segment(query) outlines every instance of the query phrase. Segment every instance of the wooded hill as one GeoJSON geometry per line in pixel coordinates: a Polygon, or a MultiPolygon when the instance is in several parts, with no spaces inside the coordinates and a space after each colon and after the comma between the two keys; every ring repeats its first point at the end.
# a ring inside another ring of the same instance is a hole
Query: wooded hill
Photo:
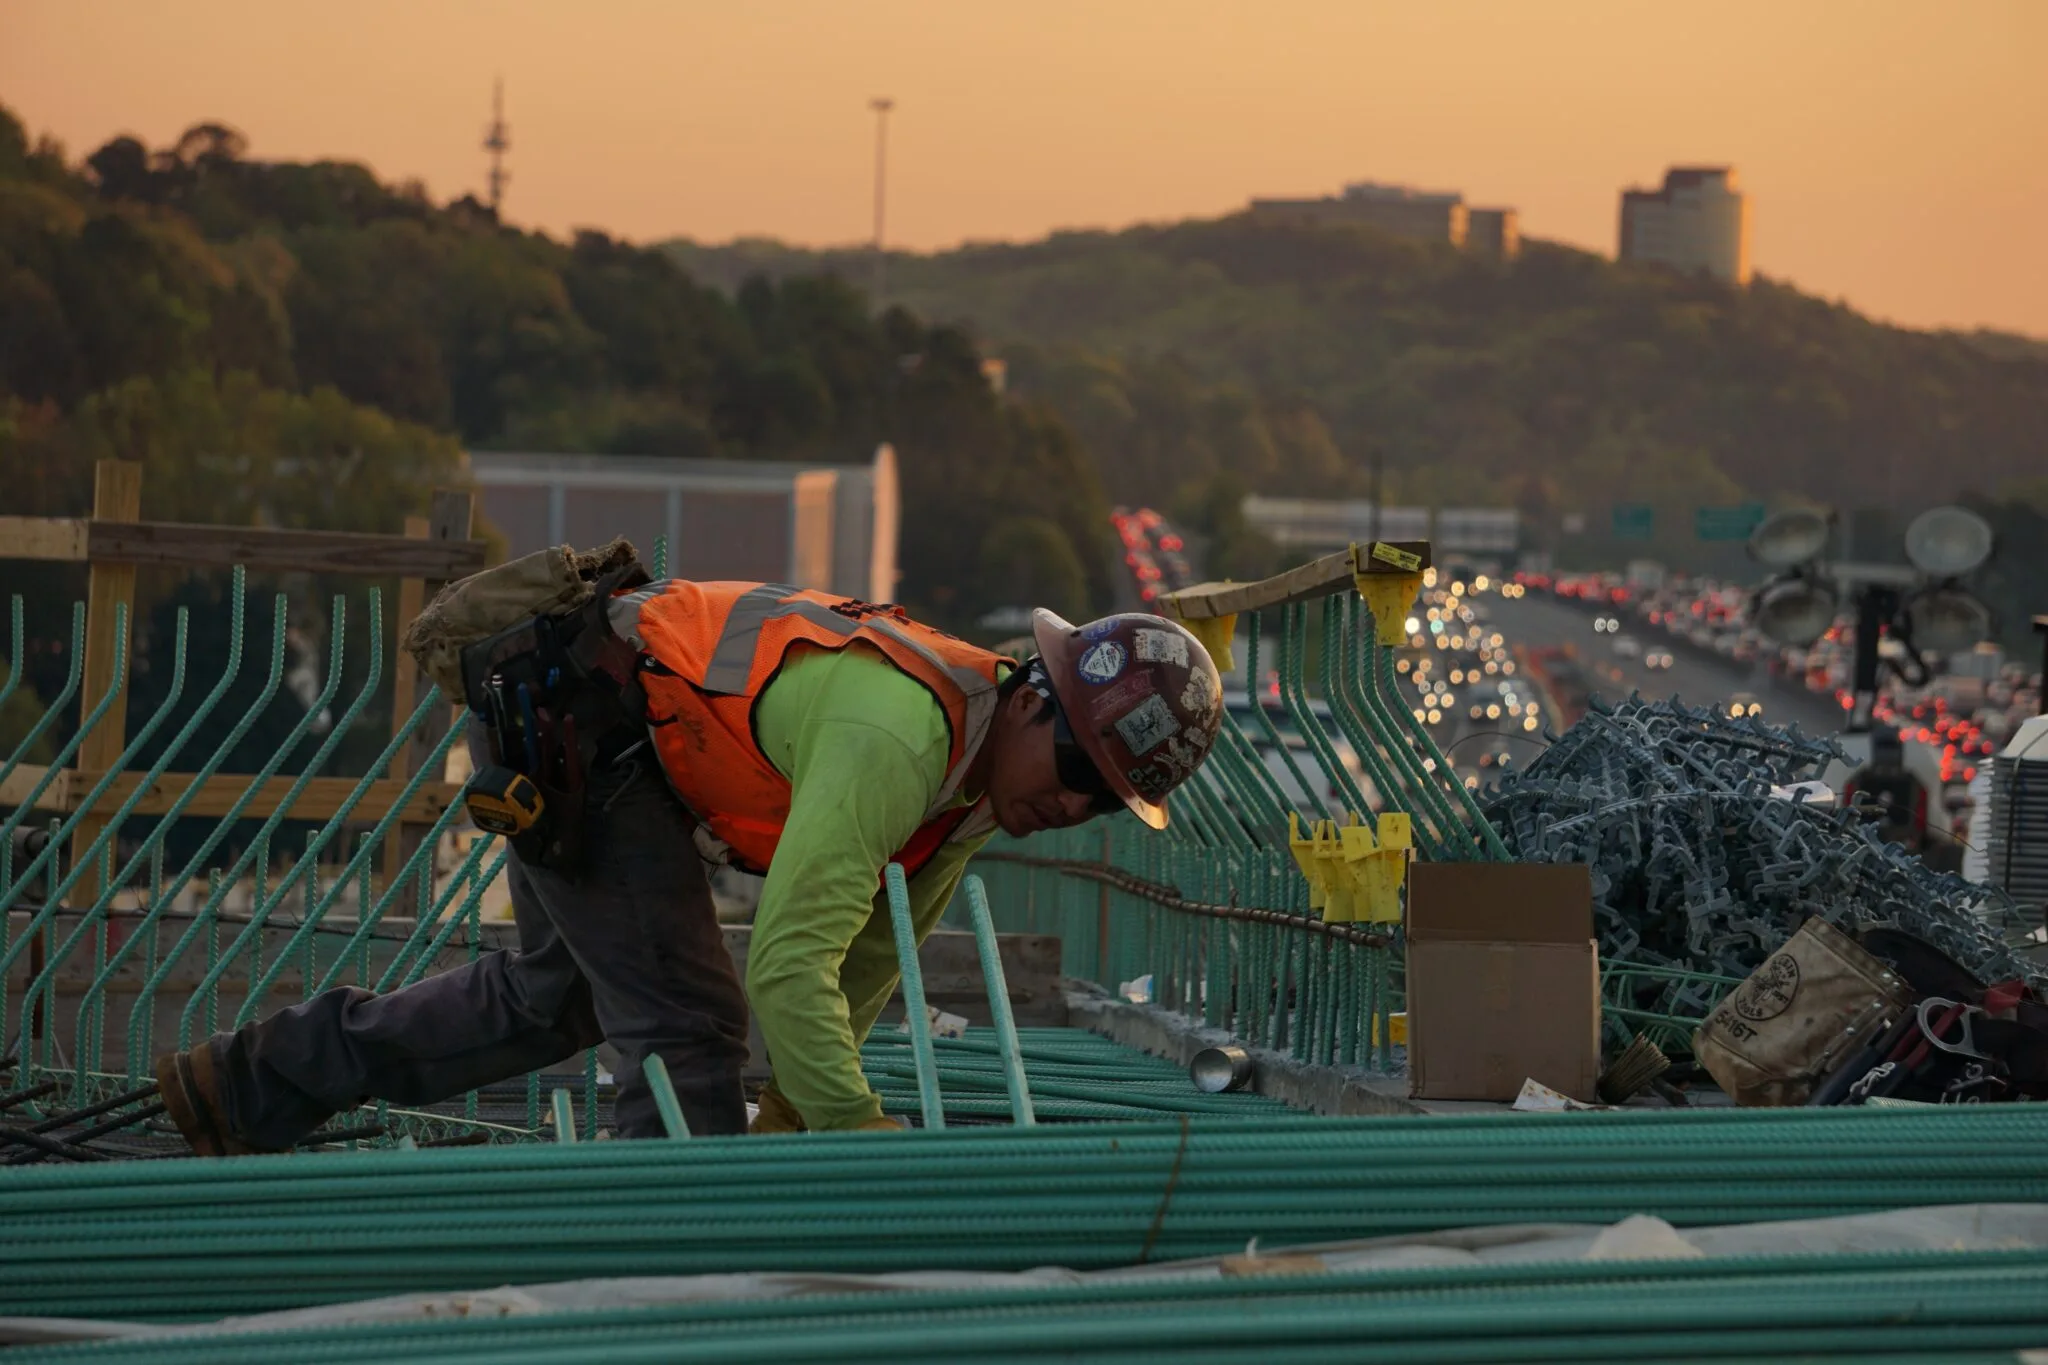
{"type": "MultiPolygon", "coordinates": [[[[1565,512],[1583,512],[1597,534],[1615,501],[1655,505],[1662,552],[1682,563],[1691,551],[1691,508],[1754,498],[1904,510],[1970,493],[1999,498],[2048,475],[2048,346],[2023,338],[1893,328],[1766,278],[1742,290],[1536,241],[1509,265],[1360,228],[1262,225],[1241,216],[1119,231],[1060,233],[1038,242],[889,257],[890,298],[926,316],[958,323],[1008,359],[1013,391],[1045,400],[1095,454],[1112,498],[1163,503],[1219,473],[1269,492],[1361,494],[1374,453],[1384,460],[1389,501],[1520,505],[1538,537],[1554,537],[1565,512]]],[[[864,281],[872,264],[861,251],[808,253],[761,241],[713,248],[679,241],[668,249],[699,278],[728,288],[743,277],[834,270],[864,281]]],[[[2048,481],[2030,490],[2048,506],[2048,481]]]]}

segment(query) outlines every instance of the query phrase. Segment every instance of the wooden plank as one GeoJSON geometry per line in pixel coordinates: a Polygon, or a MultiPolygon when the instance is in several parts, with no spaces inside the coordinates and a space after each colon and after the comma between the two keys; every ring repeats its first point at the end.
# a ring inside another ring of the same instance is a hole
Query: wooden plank
{"type": "Polygon", "coordinates": [[[88,520],[80,518],[56,518],[0,516],[0,559],[63,561],[80,561],[87,558],[88,520]]]}
{"type": "Polygon", "coordinates": [[[377,577],[416,577],[435,580],[463,577],[484,568],[485,542],[466,537],[444,540],[416,540],[402,536],[260,527],[235,527],[142,522],[132,517],[93,522],[88,531],[88,555],[96,563],[223,568],[239,565],[255,571],[295,571],[377,577]]]}
{"type": "MultiPolygon", "coordinates": [[[[113,701],[76,752],[76,767],[103,772],[113,767],[126,745],[128,677],[133,661],[125,654],[136,633],[133,619],[136,571],[132,565],[93,563],[90,569],[81,697],[81,719],[90,714],[111,690],[115,690],[113,701]],[[127,641],[117,631],[116,615],[123,615],[127,641]],[[117,654],[124,656],[117,671],[117,654]]],[[[132,522],[140,516],[142,466],[131,461],[107,460],[96,462],[93,521],[132,522]]],[[[77,867],[104,826],[104,819],[90,817],[78,823],[71,845],[72,866],[77,867]]],[[[95,895],[99,877],[95,870],[80,886],[95,895]]]]}
{"type": "MultiPolygon", "coordinates": [[[[1160,614],[1184,620],[1212,619],[1321,597],[1351,585],[1353,578],[1353,550],[1335,552],[1255,583],[1205,583],[1160,596],[1156,604],[1160,614]]],[[[1381,542],[1399,553],[1416,557],[1416,569],[1431,565],[1429,541],[1422,541],[1381,542]]],[[[1392,574],[1413,570],[1370,557],[1367,546],[1359,546],[1358,564],[1371,573],[1392,574]]]]}
{"type": "MultiPolygon", "coordinates": [[[[314,778],[289,808],[292,819],[324,820],[332,817],[359,784],[359,779],[344,777],[314,778]]],[[[181,813],[192,818],[218,818],[225,816],[253,780],[250,775],[216,774],[181,813]]],[[[66,813],[75,811],[102,774],[90,770],[73,772],[66,770],[36,804],[36,809],[66,813]]],[[[402,811],[401,820],[430,824],[457,799],[461,784],[428,781],[402,811]]],[[[165,815],[190,784],[192,774],[167,772],[149,787],[131,815],[141,817],[165,815]]],[[[375,823],[396,803],[406,783],[401,779],[385,778],[374,781],[351,812],[351,822],[375,823]]],[[[48,769],[37,765],[21,765],[0,790],[0,806],[18,805],[48,769]]],[[[275,775],[244,814],[245,818],[266,818],[296,779],[288,775],[275,775]]],[[[96,805],[111,812],[136,790],[144,773],[132,772],[118,775],[96,805]]]]}
{"type": "MultiPolygon", "coordinates": [[[[414,709],[420,672],[415,662],[401,650],[394,658],[391,732],[394,738],[414,709]]],[[[402,640],[406,629],[419,615],[425,604],[425,581],[417,577],[401,580],[397,601],[394,640],[402,640]]],[[[387,885],[397,877],[403,859],[401,839],[388,839],[385,846],[382,873],[387,885]]],[[[430,523],[426,517],[410,516],[405,519],[404,534],[408,539],[428,539],[430,523]]],[[[394,756],[389,776],[402,778],[410,774],[411,749],[408,745],[394,756]]]]}
{"type": "MultiPolygon", "coordinates": [[[[25,764],[16,768],[0,785],[0,810],[12,810],[26,803],[31,792],[49,770],[45,766],[25,764]]],[[[37,800],[34,808],[41,811],[55,812],[70,810],[69,795],[75,774],[67,769],[59,772],[56,778],[37,800]]]]}

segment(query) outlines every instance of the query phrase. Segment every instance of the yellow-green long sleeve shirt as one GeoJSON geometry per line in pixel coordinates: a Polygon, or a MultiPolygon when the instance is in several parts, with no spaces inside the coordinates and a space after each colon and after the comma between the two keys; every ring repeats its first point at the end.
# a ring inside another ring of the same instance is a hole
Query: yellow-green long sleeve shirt
{"type": "MultiPolygon", "coordinates": [[[[833,651],[801,649],[788,658],[755,705],[755,730],[763,752],[793,786],[790,813],[767,874],[749,948],[746,991],[766,1042],[777,1088],[813,1129],[852,1128],[881,1115],[880,1103],[860,1071],[859,1048],[898,983],[898,965],[886,899],[879,891],[878,873],[921,824],[947,775],[949,739],[945,715],[926,687],[859,645],[833,651]]],[[[982,836],[947,843],[909,883],[913,922],[920,942],[937,924],[982,836]]]]}

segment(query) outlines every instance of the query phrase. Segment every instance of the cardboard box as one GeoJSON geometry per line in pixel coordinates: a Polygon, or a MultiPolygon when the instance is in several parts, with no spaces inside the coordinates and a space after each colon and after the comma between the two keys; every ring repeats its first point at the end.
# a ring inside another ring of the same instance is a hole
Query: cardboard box
{"type": "Polygon", "coordinates": [[[1514,1101],[1528,1078],[1581,1101],[1593,1102],[1600,1065],[1600,1010],[1597,948],[1593,939],[1589,868],[1582,865],[1418,863],[1410,869],[1407,920],[1406,975],[1411,1095],[1419,1098],[1514,1101]]]}

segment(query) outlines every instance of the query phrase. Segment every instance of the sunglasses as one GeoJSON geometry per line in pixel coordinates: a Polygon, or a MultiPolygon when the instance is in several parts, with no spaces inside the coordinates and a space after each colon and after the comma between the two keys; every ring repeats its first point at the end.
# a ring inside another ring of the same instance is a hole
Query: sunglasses
{"type": "Polygon", "coordinates": [[[1067,716],[1049,682],[1035,672],[1027,681],[1052,709],[1054,755],[1056,772],[1062,785],[1069,790],[1090,797],[1090,811],[1099,814],[1112,813],[1125,808],[1125,802],[1112,790],[1096,765],[1076,740],[1067,716]]]}

